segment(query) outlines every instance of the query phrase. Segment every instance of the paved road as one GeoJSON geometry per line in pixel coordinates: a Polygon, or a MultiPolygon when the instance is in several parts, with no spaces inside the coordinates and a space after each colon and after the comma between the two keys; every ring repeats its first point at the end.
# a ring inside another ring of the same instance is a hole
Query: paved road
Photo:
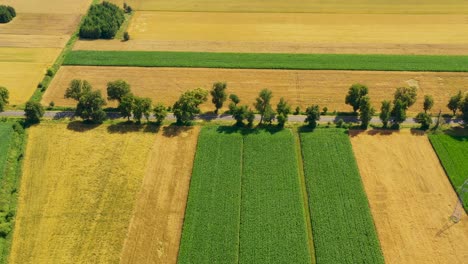
{"type": "MultiPolygon", "coordinates": [[[[74,111],[46,111],[44,117],[57,120],[59,119],[70,118],[74,117],[74,111]]],[[[212,114],[201,114],[196,117],[196,119],[210,121],[234,121],[231,115],[224,114],[219,116],[212,114]]],[[[352,116],[321,116],[320,121],[322,123],[335,122],[342,118],[344,122],[359,122],[359,118],[352,116]]],[[[6,111],[1,113],[0,112],[0,116],[11,117],[24,117],[24,111],[6,111]]],[[[289,122],[304,122],[306,116],[302,115],[289,115],[289,122]]],[[[463,120],[459,119],[443,118],[446,124],[461,124],[463,120]]],[[[116,119],[120,118],[120,114],[116,112],[109,112],[107,116],[111,119],[116,119]]],[[[403,124],[415,124],[416,122],[414,118],[407,118],[403,124]]],[[[378,124],[382,122],[380,120],[378,117],[373,117],[370,123],[378,124]]],[[[169,114],[167,118],[169,120],[175,120],[174,114],[169,114]]],[[[256,121],[260,120],[260,116],[256,114],[256,121]]],[[[433,118],[434,122],[436,121],[436,118],[433,118]]]]}

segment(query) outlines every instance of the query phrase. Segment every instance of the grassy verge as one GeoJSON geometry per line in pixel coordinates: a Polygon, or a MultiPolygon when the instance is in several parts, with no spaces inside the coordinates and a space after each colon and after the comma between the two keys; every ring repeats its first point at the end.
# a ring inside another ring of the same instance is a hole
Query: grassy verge
{"type": "Polygon", "coordinates": [[[237,133],[228,135],[216,132],[217,127],[204,127],[200,133],[191,181],[189,194],[179,254],[178,263],[238,263],[239,232],[240,218],[242,159],[242,135],[237,133]]]}
{"type": "Polygon", "coordinates": [[[114,38],[119,40],[123,40],[124,32],[126,32],[129,25],[132,17],[135,12],[130,12],[132,13],[125,13],[124,16],[125,19],[121,26],[117,32],[114,38]]]}
{"type": "Polygon", "coordinates": [[[13,127],[12,123],[7,122],[5,123],[0,123],[0,225],[1,229],[0,244],[0,263],[8,263],[8,258],[10,251],[14,228],[17,203],[23,157],[26,140],[26,136],[25,132],[20,125],[16,123],[13,127]]]}
{"type": "Polygon", "coordinates": [[[121,66],[152,67],[192,67],[215,68],[238,68],[261,69],[289,69],[312,70],[363,70],[386,71],[437,71],[464,72],[468,71],[468,56],[407,55],[364,55],[342,54],[279,54],[257,53],[214,53],[192,52],[170,52],[148,51],[80,51],[68,52],[63,65],[121,66]]]}
{"type": "MultiPolygon", "coordinates": [[[[457,192],[461,191],[458,189],[468,178],[468,136],[455,136],[444,134],[430,134],[429,137],[430,141],[438,156],[447,174],[452,185],[457,192]]],[[[466,196],[464,200],[464,208],[468,213],[468,196],[466,196]]]]}
{"type": "Polygon", "coordinates": [[[240,243],[240,263],[311,263],[311,257],[309,252],[304,209],[300,185],[297,156],[295,150],[295,141],[292,133],[289,129],[281,131],[271,131],[259,130],[244,136],[241,214],[240,243]]]}
{"type": "Polygon", "coordinates": [[[301,142],[304,160],[304,165],[312,224],[313,236],[317,263],[385,263],[383,258],[366,195],[363,188],[356,162],[354,158],[350,142],[345,130],[341,129],[317,129],[311,133],[301,133],[301,142]]]}

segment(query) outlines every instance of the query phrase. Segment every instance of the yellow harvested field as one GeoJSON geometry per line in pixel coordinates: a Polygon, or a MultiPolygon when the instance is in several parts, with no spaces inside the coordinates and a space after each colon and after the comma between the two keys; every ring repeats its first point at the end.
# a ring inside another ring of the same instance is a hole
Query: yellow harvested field
{"type": "MultiPolygon", "coordinates": [[[[322,107],[327,106],[330,111],[352,111],[351,107],[344,104],[344,99],[348,89],[352,84],[358,82],[368,85],[370,90],[370,96],[376,109],[380,109],[380,102],[385,99],[391,99],[396,88],[402,86],[416,86],[418,90],[418,100],[409,111],[412,115],[421,111],[423,98],[425,94],[433,95],[435,102],[433,110],[437,111],[450,112],[446,107],[448,99],[460,89],[465,89],[468,78],[468,73],[424,72],[389,72],[367,71],[313,71],[277,70],[221,69],[186,68],[160,68],[116,67],[70,66],[62,66],[43,97],[42,103],[46,105],[53,100],[57,106],[76,106],[76,101],[63,98],[65,91],[72,79],[86,79],[96,88],[102,90],[105,95],[107,82],[119,79],[125,80],[131,84],[133,92],[137,95],[152,98],[154,102],[161,102],[171,105],[176,101],[182,92],[199,87],[210,89],[213,83],[219,81],[228,82],[228,93],[236,93],[241,99],[241,103],[252,105],[260,90],[264,88],[272,89],[274,95],[273,104],[277,103],[280,97],[285,97],[294,107],[298,105],[303,109],[312,104],[318,104],[322,107]]],[[[209,102],[201,106],[204,111],[213,110],[213,105],[209,102]]]]}
{"type": "Polygon", "coordinates": [[[448,219],[454,209],[457,197],[443,169],[426,136],[420,133],[414,133],[406,130],[399,133],[387,131],[353,132],[351,136],[351,140],[371,209],[386,263],[465,263],[468,258],[468,218],[464,212],[461,221],[455,224],[448,219]]]}
{"type": "Polygon", "coordinates": [[[10,105],[17,105],[23,103],[28,100],[36,88],[38,83],[41,81],[46,69],[52,65],[55,58],[60,53],[60,49],[56,48],[0,48],[0,68],[2,69],[0,72],[0,86],[8,87],[10,94],[10,105]]]}
{"type": "Polygon", "coordinates": [[[180,239],[193,163],[197,143],[199,128],[175,127],[165,127],[157,134],[146,168],[146,173],[135,207],[131,223],[123,249],[120,263],[157,263],[176,264],[180,239]]]}
{"type": "Polygon", "coordinates": [[[206,51],[231,52],[272,52],[295,53],[358,53],[405,54],[468,54],[468,28],[466,15],[410,15],[388,14],[352,14],[268,13],[172,12],[153,12],[141,11],[134,14],[128,30],[132,40],[127,42],[111,41],[80,41],[74,49],[134,50],[206,51]]]}
{"type": "Polygon", "coordinates": [[[104,125],[96,127],[85,126],[78,122],[66,124],[48,123],[33,127],[29,130],[29,143],[26,151],[15,227],[9,263],[117,263],[121,252],[130,221],[133,207],[145,173],[145,166],[156,135],[150,132],[135,132],[133,126],[104,125]]]}
{"type": "Polygon", "coordinates": [[[291,0],[287,1],[281,0],[219,0],[162,0],[158,1],[154,0],[111,0],[111,2],[122,5],[124,1],[137,10],[190,11],[207,11],[230,12],[292,12],[299,13],[303,12],[320,13],[468,13],[468,3],[463,0],[449,0],[445,1],[435,0],[395,0],[391,1],[385,0],[336,0],[332,1],[314,0],[291,0]]]}
{"type": "Polygon", "coordinates": [[[46,0],[48,1],[40,0],[0,0],[0,5],[9,5],[14,7],[17,13],[40,13],[55,14],[59,13],[64,14],[85,14],[92,0],[46,0]]]}

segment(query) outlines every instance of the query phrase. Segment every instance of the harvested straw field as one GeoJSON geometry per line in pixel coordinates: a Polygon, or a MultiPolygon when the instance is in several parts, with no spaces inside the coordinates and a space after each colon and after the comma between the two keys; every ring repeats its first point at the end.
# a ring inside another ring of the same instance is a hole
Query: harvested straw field
{"type": "Polygon", "coordinates": [[[0,86],[8,87],[10,94],[10,104],[15,105],[23,103],[32,95],[38,84],[41,80],[47,68],[51,66],[56,56],[60,53],[60,49],[54,48],[0,48],[0,67],[3,71],[0,71],[0,86]]]}
{"type": "Polygon", "coordinates": [[[63,14],[85,14],[92,0],[49,0],[45,1],[39,0],[0,0],[0,5],[9,5],[15,8],[17,13],[30,13],[63,14]]]}
{"type": "MultiPolygon", "coordinates": [[[[183,91],[200,87],[211,89],[213,82],[224,81],[228,84],[228,93],[235,93],[241,98],[241,104],[251,105],[261,89],[268,88],[272,90],[274,95],[273,104],[276,104],[280,97],[285,97],[294,107],[298,105],[304,110],[307,105],[316,104],[328,107],[329,111],[349,111],[353,110],[343,102],[348,89],[352,84],[358,82],[368,85],[370,90],[370,96],[375,107],[379,109],[381,100],[392,98],[394,90],[400,86],[416,86],[418,90],[418,100],[409,112],[414,114],[422,110],[422,101],[425,94],[433,95],[435,102],[433,109],[437,111],[450,112],[446,107],[448,99],[460,89],[468,79],[468,73],[386,72],[346,71],[305,71],[283,70],[249,70],[170,68],[97,67],[65,66],[60,69],[43,98],[42,103],[47,105],[53,100],[57,106],[74,106],[77,102],[63,98],[65,91],[72,79],[86,79],[96,88],[101,89],[105,95],[106,83],[121,78],[131,84],[133,92],[137,95],[152,98],[154,102],[158,101],[172,105],[183,91]]],[[[213,110],[212,103],[207,103],[201,106],[204,111],[213,110]]]]}
{"type": "Polygon", "coordinates": [[[114,263],[118,261],[130,220],[135,200],[145,174],[145,166],[155,138],[154,133],[134,131],[138,127],[116,125],[95,127],[77,122],[66,124],[47,123],[31,128],[29,132],[29,143],[26,152],[13,243],[9,263],[114,263]]]}
{"type": "Polygon", "coordinates": [[[465,263],[468,256],[468,218],[464,212],[461,222],[455,224],[449,220],[456,203],[456,195],[427,137],[422,133],[406,131],[397,132],[383,131],[357,132],[351,133],[351,140],[365,189],[367,194],[385,259],[387,263],[465,263]]]}
{"type": "Polygon", "coordinates": [[[135,205],[129,230],[126,238],[121,256],[121,263],[176,263],[181,235],[193,163],[197,142],[199,129],[183,127],[163,127],[156,137],[146,166],[145,176],[135,205]]]}
{"type": "Polygon", "coordinates": [[[292,53],[357,53],[412,54],[467,54],[468,32],[465,15],[428,14],[422,15],[376,14],[338,14],[296,13],[235,13],[213,12],[153,12],[141,11],[134,14],[128,30],[132,40],[128,42],[108,41],[80,41],[74,49],[137,50],[204,51],[233,52],[269,52],[292,53]]]}

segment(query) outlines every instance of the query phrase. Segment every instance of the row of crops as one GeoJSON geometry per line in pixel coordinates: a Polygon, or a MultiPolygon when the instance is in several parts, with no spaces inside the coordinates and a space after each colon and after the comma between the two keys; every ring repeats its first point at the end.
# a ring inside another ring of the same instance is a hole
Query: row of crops
{"type": "Polygon", "coordinates": [[[294,135],[291,130],[275,131],[237,131],[233,128],[215,127],[204,127],[200,135],[191,183],[179,255],[179,263],[312,263],[383,263],[383,259],[367,201],[349,140],[344,130],[321,130],[311,133],[301,133],[309,209],[304,203],[302,195],[298,160],[294,135]],[[314,245],[308,243],[308,229],[306,223],[306,210],[310,210],[313,231],[314,245]],[[310,255],[314,246],[316,255],[310,255]]]}
{"type": "MultiPolygon", "coordinates": [[[[430,134],[429,138],[450,180],[456,191],[461,192],[459,188],[468,178],[468,136],[453,136],[445,134],[430,134]]],[[[468,212],[468,196],[466,196],[464,200],[464,207],[468,212]]]]}

